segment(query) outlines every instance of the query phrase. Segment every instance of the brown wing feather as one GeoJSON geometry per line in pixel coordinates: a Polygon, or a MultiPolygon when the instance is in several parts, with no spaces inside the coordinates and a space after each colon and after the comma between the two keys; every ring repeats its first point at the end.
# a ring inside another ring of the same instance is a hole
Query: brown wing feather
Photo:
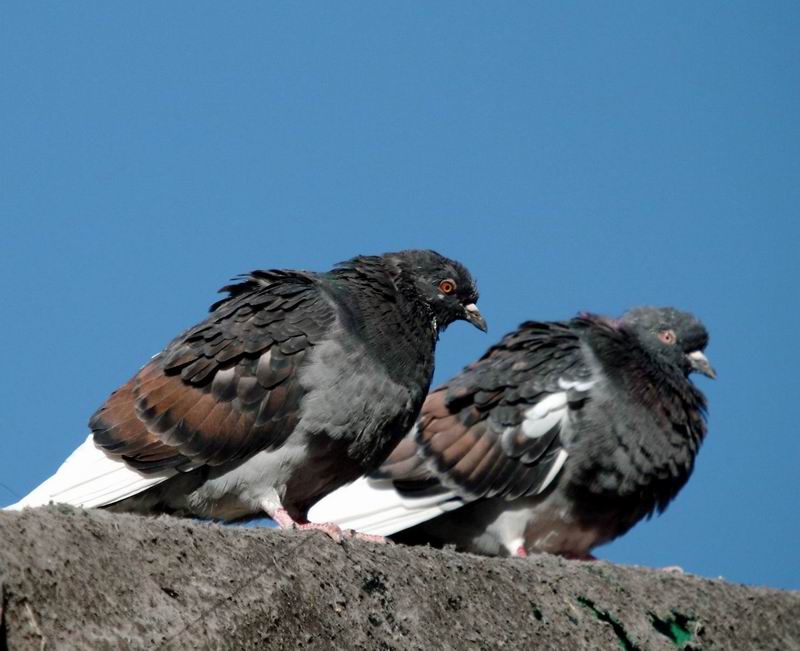
{"type": "MultiPolygon", "coordinates": [[[[577,335],[571,331],[569,323],[544,323],[528,322],[494,346],[480,359],[446,384],[429,394],[423,407],[414,439],[419,447],[413,452],[443,484],[473,498],[500,495],[510,499],[537,491],[547,475],[561,445],[558,425],[545,435],[534,439],[526,435],[521,428],[527,410],[554,391],[561,391],[559,377],[584,377],[588,372],[582,359],[577,335]]],[[[397,472],[402,466],[397,464],[391,475],[398,480],[405,479],[397,472]]]]}
{"type": "Polygon", "coordinates": [[[427,480],[432,476],[430,472],[425,466],[423,460],[417,453],[417,445],[413,437],[406,437],[401,442],[392,452],[380,468],[372,476],[379,479],[395,479],[407,481],[427,480]]]}
{"type": "Polygon", "coordinates": [[[155,433],[149,431],[138,415],[136,386],[139,379],[138,375],[113,393],[92,419],[90,424],[93,430],[96,444],[112,454],[120,456],[137,468],[155,471],[168,467],[173,467],[189,461],[173,447],[162,442],[155,433]]]}
{"type": "Polygon", "coordinates": [[[307,273],[260,272],[243,283],[228,288],[232,296],[218,304],[207,320],[182,334],[106,401],[89,422],[97,444],[112,454],[121,455],[129,464],[144,472],[183,466],[218,465],[245,458],[260,450],[280,446],[291,433],[299,419],[298,412],[304,392],[297,376],[308,352],[334,319],[334,311],[307,273]]]}

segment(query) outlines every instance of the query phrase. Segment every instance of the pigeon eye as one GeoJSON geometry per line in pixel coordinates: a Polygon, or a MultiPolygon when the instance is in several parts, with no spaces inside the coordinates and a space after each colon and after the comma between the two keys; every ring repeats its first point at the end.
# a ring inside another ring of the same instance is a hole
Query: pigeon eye
{"type": "Polygon", "coordinates": [[[664,343],[668,345],[674,345],[677,338],[675,333],[672,329],[668,329],[662,331],[658,333],[658,338],[664,343]]]}
{"type": "Polygon", "coordinates": [[[451,279],[445,279],[440,282],[438,286],[441,292],[448,295],[453,293],[456,288],[456,283],[451,279]]]}

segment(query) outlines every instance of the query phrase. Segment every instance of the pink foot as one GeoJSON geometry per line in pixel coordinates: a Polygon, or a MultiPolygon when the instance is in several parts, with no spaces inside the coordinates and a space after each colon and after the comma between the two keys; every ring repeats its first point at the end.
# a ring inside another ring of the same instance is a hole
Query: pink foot
{"type": "Polygon", "coordinates": [[[282,508],[278,508],[270,516],[277,523],[280,528],[292,528],[302,530],[319,530],[325,533],[336,542],[341,542],[342,540],[356,538],[354,539],[380,544],[394,544],[389,540],[382,536],[357,532],[351,529],[344,530],[334,523],[309,523],[305,521],[299,522],[294,520],[286,510],[282,508]]]}
{"type": "Polygon", "coordinates": [[[343,531],[339,526],[333,523],[297,523],[286,510],[282,508],[277,508],[271,516],[281,529],[319,530],[323,532],[336,542],[341,542],[343,539],[352,537],[352,533],[343,531]]]}
{"type": "Polygon", "coordinates": [[[305,523],[303,524],[294,524],[295,528],[302,530],[319,530],[326,534],[335,542],[340,543],[343,539],[351,537],[344,531],[334,523],[305,523]]]}
{"type": "Polygon", "coordinates": [[[517,558],[518,557],[524,558],[528,556],[528,554],[524,546],[520,545],[516,550],[514,554],[517,558]]]}

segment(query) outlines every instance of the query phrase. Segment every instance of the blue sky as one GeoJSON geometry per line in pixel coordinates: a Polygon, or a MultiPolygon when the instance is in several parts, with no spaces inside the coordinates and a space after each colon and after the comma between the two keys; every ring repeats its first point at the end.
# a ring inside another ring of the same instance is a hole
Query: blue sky
{"type": "Polygon", "coordinates": [[[713,333],[708,353],[719,373],[718,381],[696,380],[710,401],[710,433],[690,482],[664,516],[639,526],[598,554],[615,561],[653,566],[677,564],[702,575],[800,589],[797,558],[800,439],[792,405],[797,391],[800,247],[800,5],[791,2],[655,3],[281,3],[19,3],[4,6],[0,30],[3,100],[0,104],[0,276],[3,286],[0,463],[0,503],[12,501],[48,476],[85,435],[87,419],[106,396],[183,328],[201,319],[219,287],[240,271],[273,267],[323,269],[353,254],[429,246],[466,262],[478,277],[490,334],[456,323],[439,342],[437,380],[445,380],[524,319],[564,319],[583,309],[614,315],[635,304],[670,304],[696,312],[713,333]]]}

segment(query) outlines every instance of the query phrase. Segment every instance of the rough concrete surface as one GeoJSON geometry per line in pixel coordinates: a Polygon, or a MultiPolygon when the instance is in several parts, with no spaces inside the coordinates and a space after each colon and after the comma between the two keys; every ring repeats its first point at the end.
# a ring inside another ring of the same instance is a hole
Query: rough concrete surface
{"type": "Polygon", "coordinates": [[[446,551],[353,541],[336,544],[321,533],[226,527],[164,517],[155,519],[53,506],[19,513],[0,512],[0,649],[129,649],[194,648],[235,649],[649,649],[800,649],[800,593],[749,587],[726,582],[600,562],[576,562],[545,555],[526,559],[492,559],[446,551]]]}

